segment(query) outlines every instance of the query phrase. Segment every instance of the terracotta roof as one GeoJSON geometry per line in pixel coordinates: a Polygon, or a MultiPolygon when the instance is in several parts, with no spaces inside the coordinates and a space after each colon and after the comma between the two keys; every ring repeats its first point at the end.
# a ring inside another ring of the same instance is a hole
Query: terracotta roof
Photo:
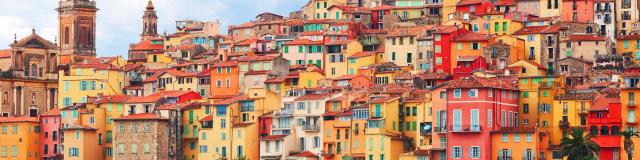
{"type": "Polygon", "coordinates": [[[217,63],[211,66],[214,67],[233,67],[238,65],[238,62],[236,61],[224,61],[217,63]]]}
{"type": "Polygon", "coordinates": [[[296,154],[292,154],[288,156],[297,157],[308,157],[312,158],[317,157],[315,158],[319,157],[314,154],[314,153],[307,151],[304,152],[296,154]]]}
{"type": "Polygon", "coordinates": [[[265,74],[269,73],[269,70],[250,70],[252,71],[245,72],[244,75],[258,75],[265,74]]]}
{"type": "Polygon", "coordinates": [[[0,58],[10,58],[12,54],[12,53],[11,49],[3,49],[5,50],[0,50],[0,58]]]}
{"type": "Polygon", "coordinates": [[[150,40],[143,40],[138,43],[130,47],[130,50],[138,51],[155,50],[164,50],[164,45],[162,44],[152,44],[150,40]]]}
{"type": "Polygon", "coordinates": [[[609,106],[609,104],[621,103],[621,101],[620,97],[609,97],[602,95],[598,97],[591,103],[590,111],[601,111],[608,110],[609,106]]]}
{"type": "Polygon", "coordinates": [[[450,33],[460,29],[455,26],[451,25],[439,25],[434,28],[435,32],[433,33],[450,33]]]}
{"type": "Polygon", "coordinates": [[[420,34],[421,33],[426,33],[426,31],[435,27],[436,26],[430,25],[422,25],[420,26],[404,27],[392,29],[389,30],[386,36],[387,37],[409,36],[416,36],[420,34]]]}
{"type": "Polygon", "coordinates": [[[117,118],[113,118],[113,120],[167,120],[169,119],[162,118],[158,115],[154,113],[143,113],[139,114],[135,114],[126,116],[119,117],[117,118]]]}
{"type": "Polygon", "coordinates": [[[512,34],[515,35],[519,35],[538,34],[545,34],[558,33],[559,30],[561,26],[559,25],[554,25],[552,26],[530,26],[524,27],[517,31],[512,34]]]}
{"type": "Polygon", "coordinates": [[[144,86],[142,85],[129,85],[131,86],[127,86],[123,87],[123,89],[128,90],[142,90],[144,86]]]}
{"type": "Polygon", "coordinates": [[[108,96],[103,96],[97,99],[96,102],[97,103],[99,104],[104,103],[123,103],[130,99],[133,96],[123,95],[110,95],[108,96]]]}
{"type": "Polygon", "coordinates": [[[400,98],[398,97],[392,96],[388,96],[386,97],[378,98],[371,101],[371,103],[382,103],[391,101],[400,98]]]}
{"type": "Polygon", "coordinates": [[[484,0],[461,0],[456,4],[459,5],[466,5],[477,4],[485,2],[484,0]]]}
{"type": "Polygon", "coordinates": [[[21,117],[0,117],[0,123],[10,123],[27,122],[33,122],[37,123],[39,122],[37,118],[38,117],[19,116],[21,117]]]}
{"type": "Polygon", "coordinates": [[[65,130],[97,130],[97,128],[91,126],[85,125],[73,124],[69,124],[69,125],[62,128],[60,129],[65,130]]]}
{"type": "Polygon", "coordinates": [[[176,110],[182,108],[188,108],[190,106],[199,105],[199,103],[166,103],[161,105],[155,108],[158,110],[176,110]]]}
{"type": "Polygon", "coordinates": [[[322,41],[314,41],[306,39],[296,39],[285,43],[284,45],[324,45],[324,42],[322,41]]]}
{"type": "Polygon", "coordinates": [[[591,100],[595,99],[596,93],[592,92],[587,92],[589,93],[568,93],[556,95],[554,98],[556,100],[591,100]]]}
{"type": "Polygon", "coordinates": [[[60,114],[60,110],[58,108],[54,108],[54,109],[48,111],[40,115],[43,116],[59,116],[60,114]]]}
{"type": "Polygon", "coordinates": [[[548,69],[546,67],[541,65],[536,62],[529,60],[520,60],[526,62],[536,67],[542,69],[546,69],[544,70],[548,69]]]}
{"type": "Polygon", "coordinates": [[[142,97],[132,97],[125,103],[149,103],[158,102],[161,98],[166,97],[178,97],[192,92],[194,91],[161,91],[154,93],[154,94],[142,97]]]}
{"type": "Polygon", "coordinates": [[[239,62],[246,62],[263,61],[270,61],[275,59],[279,57],[278,55],[248,55],[250,56],[241,57],[236,60],[239,62]]]}
{"type": "Polygon", "coordinates": [[[440,80],[451,79],[452,77],[452,76],[447,74],[441,73],[425,72],[424,73],[420,75],[421,80],[422,79],[435,80],[440,80]]]}
{"type": "Polygon", "coordinates": [[[608,38],[604,36],[600,36],[596,34],[575,34],[573,35],[572,35],[568,38],[572,41],[604,41],[608,38]]]}
{"type": "Polygon", "coordinates": [[[370,10],[375,11],[380,10],[389,10],[393,8],[393,6],[385,5],[380,5],[375,7],[369,8],[367,9],[370,10]]]}
{"type": "Polygon", "coordinates": [[[359,52],[355,53],[348,58],[358,58],[371,56],[376,54],[376,52],[359,52]]]}
{"type": "Polygon", "coordinates": [[[166,70],[157,70],[159,71],[155,71],[152,76],[146,78],[143,82],[152,82],[156,81],[158,77],[162,74],[166,72],[166,70]]]}
{"type": "Polygon", "coordinates": [[[258,38],[256,37],[252,37],[241,41],[234,44],[236,46],[248,46],[257,42],[258,42],[258,38]]]}
{"type": "Polygon", "coordinates": [[[226,99],[219,101],[214,102],[214,105],[227,105],[240,101],[244,100],[248,100],[248,97],[244,95],[240,96],[238,96],[226,99]]]}
{"type": "Polygon", "coordinates": [[[500,0],[496,2],[493,4],[496,6],[514,6],[515,4],[515,0],[500,0]]]}
{"type": "Polygon", "coordinates": [[[350,80],[357,77],[361,76],[363,75],[358,74],[356,75],[345,75],[334,78],[333,80],[350,80]]]}
{"type": "Polygon", "coordinates": [[[213,69],[206,69],[196,74],[197,77],[209,77],[211,74],[211,70],[213,69]]]}
{"type": "Polygon", "coordinates": [[[626,34],[628,35],[623,35],[617,36],[616,40],[617,39],[622,40],[628,40],[632,39],[635,40],[639,40],[640,38],[640,34],[626,34]]]}
{"type": "Polygon", "coordinates": [[[320,100],[325,99],[329,97],[334,94],[306,94],[304,95],[299,97],[294,100],[297,101],[301,101],[316,100],[320,100]]]}
{"type": "Polygon", "coordinates": [[[286,79],[286,77],[270,77],[266,79],[264,83],[280,83],[285,81],[286,79]]]}
{"type": "Polygon", "coordinates": [[[127,72],[137,68],[140,67],[144,67],[142,63],[134,63],[132,64],[127,64],[123,67],[123,71],[127,72]]]}
{"type": "Polygon", "coordinates": [[[308,36],[319,35],[323,35],[323,32],[321,31],[307,31],[300,33],[300,36],[308,36]]]}
{"type": "Polygon", "coordinates": [[[246,28],[250,28],[254,26],[254,23],[252,22],[247,22],[243,23],[239,25],[234,25],[228,27],[231,29],[237,29],[246,28]]]}
{"type": "Polygon", "coordinates": [[[465,42],[474,42],[483,41],[487,41],[491,39],[491,35],[489,34],[481,34],[469,32],[464,34],[459,34],[452,39],[452,41],[465,42]]]}
{"type": "Polygon", "coordinates": [[[361,33],[362,34],[385,34],[389,31],[386,29],[364,29],[366,30],[362,30],[361,33]]]}
{"type": "Polygon", "coordinates": [[[199,120],[200,122],[211,121],[213,120],[213,116],[209,115],[207,115],[207,116],[199,120]]]}
{"type": "Polygon", "coordinates": [[[191,77],[196,76],[196,73],[191,73],[177,70],[173,69],[168,69],[170,70],[166,70],[166,73],[173,75],[177,77],[191,77]]]}
{"type": "Polygon", "coordinates": [[[261,137],[260,136],[260,140],[280,140],[287,136],[288,135],[267,135],[269,136],[261,137]]]}
{"type": "Polygon", "coordinates": [[[496,88],[512,90],[517,90],[518,88],[517,79],[514,78],[516,77],[509,77],[489,78],[485,78],[473,76],[468,76],[470,77],[461,77],[458,79],[449,82],[446,88],[456,89],[459,88],[496,88]]]}
{"type": "Polygon", "coordinates": [[[333,41],[326,44],[327,45],[347,45],[355,41],[356,40],[335,40],[337,41],[333,41]]]}
{"type": "Polygon", "coordinates": [[[283,23],[288,26],[299,26],[304,25],[304,20],[296,19],[290,19],[288,20],[285,21],[287,22],[283,23]]]}

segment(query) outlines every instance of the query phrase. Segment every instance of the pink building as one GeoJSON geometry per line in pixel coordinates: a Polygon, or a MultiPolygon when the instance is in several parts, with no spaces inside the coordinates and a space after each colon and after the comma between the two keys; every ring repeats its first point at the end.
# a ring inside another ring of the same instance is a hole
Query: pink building
{"type": "Polygon", "coordinates": [[[456,10],[458,12],[472,13],[478,15],[483,15],[484,13],[493,11],[495,9],[491,2],[487,0],[461,0],[457,3],[456,10]]]}
{"type": "Polygon", "coordinates": [[[450,159],[459,159],[463,160],[480,159],[491,159],[491,132],[498,130],[502,127],[512,127],[517,125],[518,107],[518,100],[517,79],[513,77],[481,78],[482,77],[469,76],[471,77],[462,77],[452,81],[445,87],[447,103],[446,115],[447,123],[446,128],[447,146],[446,150],[450,159]]]}
{"type": "Polygon", "coordinates": [[[62,154],[59,149],[61,136],[60,135],[60,129],[61,125],[60,120],[60,112],[57,108],[42,114],[40,124],[41,122],[41,138],[40,142],[41,146],[40,148],[42,155],[42,159],[55,159],[55,157],[62,157],[62,154]]]}

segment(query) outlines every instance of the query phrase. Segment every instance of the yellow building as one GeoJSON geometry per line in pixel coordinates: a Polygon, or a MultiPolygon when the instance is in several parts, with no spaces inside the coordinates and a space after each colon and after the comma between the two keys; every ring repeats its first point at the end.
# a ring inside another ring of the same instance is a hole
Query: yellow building
{"type": "Polygon", "coordinates": [[[95,97],[99,95],[119,95],[123,94],[123,91],[125,75],[121,68],[126,64],[122,57],[114,57],[112,58],[97,58],[88,60],[84,62],[75,63],[70,65],[68,70],[59,70],[59,92],[60,96],[58,98],[59,108],[63,108],[71,105],[75,103],[86,103],[89,96],[90,97],[95,97]]]}
{"type": "Polygon", "coordinates": [[[367,66],[381,62],[380,58],[382,54],[381,52],[358,52],[348,57],[348,74],[351,75],[359,74],[359,69],[363,67],[367,66]]]}
{"type": "Polygon", "coordinates": [[[559,94],[555,96],[554,101],[551,107],[551,113],[553,116],[552,121],[550,121],[549,138],[551,145],[559,145],[562,138],[567,136],[573,127],[586,127],[587,123],[587,117],[589,109],[593,100],[598,94],[592,92],[584,93],[573,93],[576,91],[568,91],[563,94],[559,94]]]}
{"type": "MultiPolygon", "coordinates": [[[[624,85],[621,86],[620,99],[621,104],[622,130],[627,131],[637,131],[638,125],[638,118],[640,118],[635,112],[638,107],[638,102],[640,102],[640,96],[635,95],[640,95],[640,91],[638,88],[638,80],[640,79],[640,75],[636,73],[625,73],[621,76],[624,80],[624,85]]],[[[640,158],[640,148],[636,147],[635,146],[633,154],[633,159],[637,159],[640,158]]],[[[636,144],[640,143],[640,138],[632,138],[633,143],[636,144]]],[[[620,141],[621,151],[625,151],[624,145],[624,141],[620,141]]],[[[626,154],[621,154],[621,159],[628,159],[626,154]]]]}
{"type": "Polygon", "coordinates": [[[522,159],[534,159],[538,156],[539,148],[540,141],[538,136],[539,134],[534,127],[503,127],[499,130],[491,133],[491,159],[500,159],[504,160],[511,159],[518,159],[522,156],[522,159]]]}
{"type": "Polygon", "coordinates": [[[15,160],[34,160],[41,159],[40,140],[40,123],[36,117],[2,117],[0,120],[0,126],[2,127],[2,131],[0,133],[0,159],[15,160]]]}
{"type": "Polygon", "coordinates": [[[632,34],[634,35],[626,35],[618,36],[616,39],[616,53],[624,55],[629,54],[635,62],[636,62],[640,61],[640,35],[632,34]]]}
{"type": "Polygon", "coordinates": [[[398,109],[400,97],[382,97],[377,99],[373,99],[369,105],[369,121],[367,130],[365,133],[365,147],[367,159],[378,160],[382,160],[386,159],[393,160],[398,160],[399,155],[403,152],[403,147],[396,147],[398,146],[402,146],[401,132],[399,131],[399,127],[402,127],[400,117],[400,113],[398,109]]]}
{"type": "MultiPolygon", "coordinates": [[[[306,20],[317,19],[330,19],[332,18],[330,14],[328,8],[334,5],[343,5],[347,3],[347,0],[310,0],[302,9],[303,18],[306,20]]],[[[335,15],[333,15],[333,19],[335,19],[335,15]]]]}
{"type": "MultiPolygon", "coordinates": [[[[489,21],[489,33],[493,35],[510,35],[516,31],[520,30],[523,26],[524,28],[524,23],[521,21],[505,18],[504,16],[500,15],[494,15],[489,21]]],[[[515,17],[519,14],[514,14],[515,17]]]]}
{"type": "Polygon", "coordinates": [[[199,145],[199,139],[204,137],[204,139],[208,138],[206,134],[202,134],[203,137],[200,137],[201,132],[199,131],[202,127],[198,120],[207,116],[205,113],[209,104],[196,102],[192,102],[195,104],[188,105],[180,110],[182,115],[182,124],[183,130],[182,137],[183,159],[190,160],[194,160],[199,158],[201,154],[206,155],[208,152],[208,146],[204,145],[199,145]]]}
{"type": "MultiPolygon", "coordinates": [[[[72,124],[62,128],[64,140],[64,145],[63,152],[64,150],[65,159],[78,160],[90,159],[101,160],[105,158],[102,156],[98,156],[102,150],[97,141],[98,137],[96,130],[96,128],[85,125],[80,125],[72,124]]],[[[116,152],[122,152],[120,149],[116,152]]]]}
{"type": "Polygon", "coordinates": [[[320,84],[321,80],[325,79],[325,75],[320,71],[316,70],[312,71],[303,71],[299,72],[299,81],[297,89],[298,88],[315,88],[320,86],[320,84]]]}
{"type": "Polygon", "coordinates": [[[197,75],[195,72],[191,73],[172,69],[168,69],[158,76],[159,79],[172,79],[172,81],[163,83],[158,87],[160,90],[171,91],[197,91],[197,86],[198,84],[197,79],[197,75]]]}
{"type": "MultiPolygon", "coordinates": [[[[96,126],[99,141],[102,145],[104,149],[104,155],[105,159],[112,159],[114,149],[112,144],[114,137],[113,137],[115,128],[112,119],[122,117],[125,113],[125,108],[124,108],[126,101],[130,99],[132,96],[120,95],[114,95],[110,96],[104,96],[96,99],[95,104],[87,104],[89,109],[91,105],[95,105],[95,108],[93,110],[94,114],[89,115],[93,116],[95,128],[96,126]]],[[[86,117],[83,119],[91,119],[91,117],[86,117]]]]}
{"type": "Polygon", "coordinates": [[[334,78],[349,74],[353,74],[353,72],[349,72],[348,68],[351,64],[346,61],[349,57],[353,55],[362,51],[363,47],[358,41],[354,40],[340,40],[332,42],[326,44],[327,50],[327,54],[326,52],[324,56],[325,62],[324,71],[328,78],[334,78]]]}

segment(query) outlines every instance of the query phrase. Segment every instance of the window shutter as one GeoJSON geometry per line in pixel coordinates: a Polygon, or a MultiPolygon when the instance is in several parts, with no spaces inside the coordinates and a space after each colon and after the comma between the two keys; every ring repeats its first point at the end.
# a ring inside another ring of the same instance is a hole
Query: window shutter
{"type": "Polygon", "coordinates": [[[436,113],[436,118],[437,124],[436,122],[436,127],[441,127],[440,113],[438,110],[436,113]]]}
{"type": "Polygon", "coordinates": [[[501,148],[498,153],[498,157],[500,157],[497,159],[501,160],[503,156],[503,153],[501,148]]]}

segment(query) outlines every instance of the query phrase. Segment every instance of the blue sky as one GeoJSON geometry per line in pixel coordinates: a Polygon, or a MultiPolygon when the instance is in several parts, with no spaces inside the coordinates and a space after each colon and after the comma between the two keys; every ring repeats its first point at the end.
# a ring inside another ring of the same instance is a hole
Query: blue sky
{"type": "MultiPolygon", "coordinates": [[[[287,16],[289,12],[299,10],[308,0],[153,0],[159,19],[158,31],[171,33],[175,32],[175,21],[187,19],[205,21],[211,21],[220,20],[223,25],[223,33],[228,25],[239,24],[253,19],[258,14],[266,11],[287,16]]],[[[97,48],[98,56],[126,55],[129,44],[137,42],[141,31],[141,17],[148,0],[96,0],[99,9],[97,17],[97,48]]],[[[0,21],[0,49],[9,48],[9,44],[13,41],[15,33],[20,38],[30,34],[32,27],[36,28],[36,32],[45,38],[53,42],[57,34],[57,14],[56,10],[58,0],[0,0],[0,21]]]]}

